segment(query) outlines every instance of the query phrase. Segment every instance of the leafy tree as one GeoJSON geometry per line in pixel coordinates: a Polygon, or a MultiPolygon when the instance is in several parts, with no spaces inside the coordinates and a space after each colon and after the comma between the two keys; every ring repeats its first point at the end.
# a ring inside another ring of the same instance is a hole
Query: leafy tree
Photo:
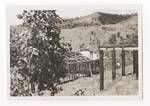
{"type": "Polygon", "coordinates": [[[25,80],[26,79],[28,83],[29,92],[32,90],[33,93],[35,91],[34,84],[38,82],[38,87],[39,91],[49,88],[50,89],[52,89],[52,91],[56,90],[56,85],[59,81],[59,77],[64,77],[64,70],[65,70],[63,66],[64,64],[64,60],[63,62],[64,56],[62,55],[66,52],[68,52],[67,48],[65,48],[63,44],[60,43],[60,30],[59,25],[62,21],[62,20],[55,12],[55,10],[31,10],[27,11],[25,10],[19,15],[16,16],[23,21],[22,25],[30,29],[30,34],[23,34],[19,36],[16,35],[16,39],[21,39],[11,44],[11,53],[13,50],[16,51],[16,57],[11,56],[11,64],[15,64],[19,69],[23,70],[19,72],[22,73],[25,71],[25,74],[21,74],[26,76],[25,80]],[[25,61],[24,62],[23,64],[22,61],[20,66],[17,66],[17,63],[21,60],[25,61]],[[24,66],[23,69],[19,67],[24,66]],[[17,54],[18,50],[20,52],[17,54]],[[17,62],[12,62],[15,61],[17,62]]]}
{"type": "Polygon", "coordinates": [[[139,36],[135,35],[133,37],[133,44],[134,46],[138,46],[138,37],[139,36]]]}
{"type": "Polygon", "coordinates": [[[112,34],[109,39],[109,44],[113,46],[116,46],[117,42],[116,34],[112,34]]]}

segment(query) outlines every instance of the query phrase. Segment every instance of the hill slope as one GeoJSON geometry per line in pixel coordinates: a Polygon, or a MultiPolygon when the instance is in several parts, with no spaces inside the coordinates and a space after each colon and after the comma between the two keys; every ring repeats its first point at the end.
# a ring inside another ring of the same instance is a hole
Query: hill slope
{"type": "MultiPolygon", "coordinates": [[[[124,40],[125,38],[126,40],[127,34],[129,38],[131,38],[135,35],[136,37],[138,34],[138,18],[137,14],[125,15],[108,14],[106,13],[97,12],[86,16],[74,18],[72,19],[67,19],[63,22],[62,27],[61,33],[60,37],[62,37],[67,41],[71,42],[71,44],[74,52],[75,51],[79,51],[81,48],[81,46],[90,50],[94,50],[97,49],[96,45],[95,45],[92,43],[94,38],[98,39],[101,43],[101,44],[108,45],[108,42],[111,35],[114,34],[120,33],[120,35],[124,40]]],[[[24,27],[20,25],[15,25],[17,26],[10,26],[11,32],[16,33],[22,33],[22,31],[26,33],[27,31],[29,34],[30,30],[29,29],[24,27]]],[[[120,39],[117,38],[117,41],[118,43],[120,39]]],[[[135,40],[138,41],[138,39],[135,40]]],[[[12,37],[11,35],[10,37],[12,37]]]]}
{"type": "Polygon", "coordinates": [[[73,28],[83,26],[87,26],[98,25],[102,25],[115,24],[122,21],[127,19],[131,17],[133,15],[124,15],[112,14],[99,12],[95,12],[95,13],[81,17],[78,17],[69,19],[65,19],[63,23],[62,28],[73,28]]]}
{"type": "MultiPolygon", "coordinates": [[[[137,15],[131,16],[130,17],[130,18],[123,20],[119,20],[121,21],[115,24],[99,25],[80,26],[79,26],[72,28],[68,28],[62,29],[61,33],[61,37],[64,37],[67,41],[71,42],[74,51],[79,50],[81,45],[84,45],[86,49],[87,48],[91,50],[95,49],[92,47],[95,47],[91,45],[91,38],[92,40],[93,36],[97,37],[95,38],[101,41],[101,45],[102,44],[108,43],[108,41],[111,35],[113,34],[117,34],[119,32],[121,37],[124,39],[128,36],[127,35],[132,38],[134,34],[135,35],[137,36],[138,26],[138,16],[137,15]]],[[[86,21],[91,20],[87,18],[87,19],[83,21],[86,21]]],[[[77,20],[83,20],[83,17],[80,17],[82,18],[77,20]]],[[[101,21],[96,21],[99,22],[101,21]]],[[[111,22],[114,23],[116,22],[111,22]]],[[[73,22],[75,22],[74,20],[73,22]]]]}

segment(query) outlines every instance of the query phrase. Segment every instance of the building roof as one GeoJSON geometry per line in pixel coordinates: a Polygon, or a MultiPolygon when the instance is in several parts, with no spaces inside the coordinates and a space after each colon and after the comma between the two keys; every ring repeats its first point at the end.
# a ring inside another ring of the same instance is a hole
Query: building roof
{"type": "Polygon", "coordinates": [[[65,59],[66,63],[71,63],[82,62],[86,62],[92,60],[89,58],[84,56],[80,53],[76,52],[72,52],[65,54],[65,59]]]}

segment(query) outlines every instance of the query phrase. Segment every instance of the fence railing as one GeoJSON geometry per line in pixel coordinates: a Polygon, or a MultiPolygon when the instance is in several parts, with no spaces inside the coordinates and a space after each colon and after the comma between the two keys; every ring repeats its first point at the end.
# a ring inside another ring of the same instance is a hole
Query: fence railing
{"type": "Polygon", "coordinates": [[[66,64],[65,66],[67,70],[65,78],[64,77],[63,82],[66,82],[74,80],[78,78],[83,77],[92,76],[93,72],[96,72],[96,68],[99,68],[99,59],[95,60],[92,60],[84,62],[77,62],[66,64]]]}
{"type": "Polygon", "coordinates": [[[126,55],[126,51],[132,51],[133,55],[133,74],[137,75],[136,76],[137,81],[138,79],[138,48],[136,47],[123,47],[125,48],[119,47],[114,48],[110,47],[109,48],[107,47],[101,47],[99,50],[99,59],[95,60],[92,60],[84,62],[77,62],[66,64],[67,73],[65,78],[64,81],[65,82],[66,82],[77,79],[78,78],[88,76],[92,76],[93,72],[96,72],[97,68],[99,70],[100,78],[99,77],[100,87],[100,91],[104,89],[104,51],[106,50],[110,50],[112,55],[111,54],[112,59],[111,57],[112,65],[112,80],[115,80],[116,78],[116,52],[117,50],[121,50],[122,70],[122,76],[125,76],[126,75],[125,68],[125,63],[126,63],[125,59],[126,55]]]}

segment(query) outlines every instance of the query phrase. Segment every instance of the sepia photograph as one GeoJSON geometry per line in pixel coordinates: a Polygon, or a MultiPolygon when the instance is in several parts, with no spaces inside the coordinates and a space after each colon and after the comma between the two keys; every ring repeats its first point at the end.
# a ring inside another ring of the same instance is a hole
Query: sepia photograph
{"type": "Polygon", "coordinates": [[[96,96],[100,97],[109,96],[142,97],[142,34],[141,17],[142,15],[141,10],[141,6],[137,5],[68,5],[64,6],[50,5],[33,6],[9,5],[6,10],[6,14],[8,42],[8,97],[50,97],[55,96],[60,97],[69,96],[73,97],[74,96],[88,96],[92,97],[96,96]]]}

